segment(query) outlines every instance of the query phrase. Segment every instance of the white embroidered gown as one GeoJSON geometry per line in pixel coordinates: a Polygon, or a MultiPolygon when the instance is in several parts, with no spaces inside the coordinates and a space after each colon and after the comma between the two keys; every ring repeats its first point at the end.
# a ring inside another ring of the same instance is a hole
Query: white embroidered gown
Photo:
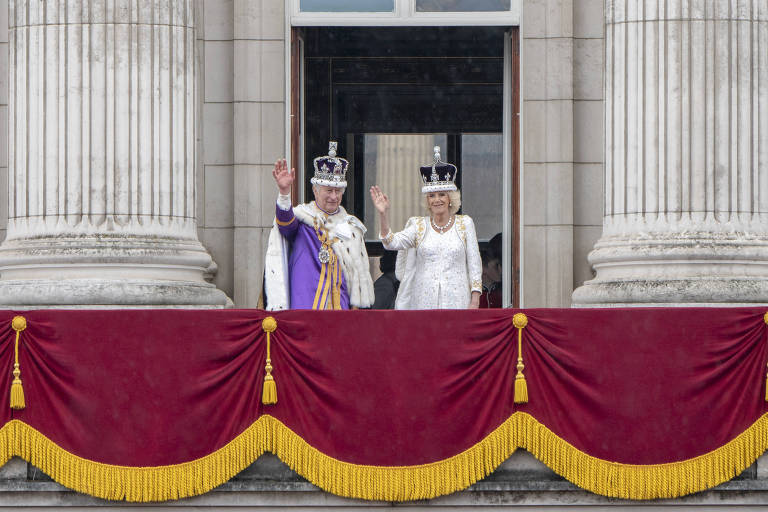
{"type": "Polygon", "coordinates": [[[396,309],[465,309],[469,306],[472,291],[482,291],[482,266],[474,224],[469,216],[457,215],[453,226],[447,231],[441,234],[433,229],[429,217],[412,217],[402,231],[390,235],[381,241],[387,250],[407,250],[406,254],[401,253],[398,257],[398,271],[401,281],[395,306],[396,309]]]}

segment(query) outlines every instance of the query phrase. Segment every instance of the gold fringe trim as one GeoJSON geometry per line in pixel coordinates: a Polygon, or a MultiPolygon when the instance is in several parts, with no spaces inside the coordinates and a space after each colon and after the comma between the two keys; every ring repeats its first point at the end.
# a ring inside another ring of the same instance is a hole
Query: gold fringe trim
{"type": "Polygon", "coordinates": [[[423,465],[391,467],[359,465],[340,461],[320,452],[274,417],[265,414],[224,447],[202,458],[182,464],[154,467],[135,467],[108,465],[83,459],[59,447],[40,432],[18,420],[12,420],[0,429],[0,466],[14,456],[22,457],[68,488],[104,499],[143,502],[177,499],[204,493],[230,479],[267,451],[273,452],[291,468],[317,486],[336,495],[369,500],[400,501],[427,499],[465,489],[489,474],[518,448],[525,448],[554,471],[580,487],[600,495],[629,499],[673,498],[707,489],[731,479],[752,464],[768,447],[768,414],[764,415],[735,439],[711,452],[685,461],[654,465],[633,465],[611,462],[587,455],[560,438],[527,413],[517,412],[475,446],[447,459],[423,465]]]}
{"type": "Polygon", "coordinates": [[[517,446],[526,449],[552,470],[576,485],[593,493],[611,497],[638,500],[678,497],[708,489],[730,480],[739,474],[756,461],[768,448],[768,412],[738,436],[724,445],[710,452],[694,458],[665,464],[641,465],[623,464],[593,457],[577,449],[526,413],[517,412],[509,419],[518,422],[515,432],[517,446]]]}
{"type": "Polygon", "coordinates": [[[126,500],[132,502],[150,502],[172,500],[202,494],[229,480],[257,459],[267,448],[269,436],[265,434],[265,422],[258,420],[224,447],[206,456],[189,462],[173,465],[153,467],[137,467],[110,465],[87,460],[62,449],[40,432],[19,420],[11,420],[0,431],[0,464],[4,464],[13,456],[19,456],[37,467],[63,486],[85,494],[109,500],[126,500]]]}

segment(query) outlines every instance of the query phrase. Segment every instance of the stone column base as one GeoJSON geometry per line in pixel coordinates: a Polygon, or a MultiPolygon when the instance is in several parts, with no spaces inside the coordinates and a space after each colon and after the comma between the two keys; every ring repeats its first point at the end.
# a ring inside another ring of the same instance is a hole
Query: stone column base
{"type": "Polygon", "coordinates": [[[768,279],[747,277],[735,278],[688,277],[684,279],[647,279],[602,281],[597,279],[587,282],[573,292],[573,307],[647,307],[668,306],[673,307],[718,306],[755,306],[768,304],[768,279]]]}
{"type": "Polygon", "coordinates": [[[0,305],[7,307],[58,307],[87,306],[142,307],[204,307],[213,308],[232,307],[232,301],[205,278],[214,266],[210,257],[198,240],[163,237],[134,236],[72,236],[7,239],[0,247],[0,305]]]}
{"type": "Polygon", "coordinates": [[[573,304],[588,307],[598,306],[673,305],[727,305],[768,304],[768,238],[745,231],[730,232],[671,230],[667,233],[647,233],[631,235],[604,235],[588,257],[596,272],[596,277],[575,290],[572,296],[573,304]]]}
{"type": "Polygon", "coordinates": [[[212,284],[203,282],[170,281],[120,279],[107,280],[103,279],[71,279],[63,280],[41,279],[0,281],[0,307],[77,307],[160,308],[174,307],[179,308],[223,308],[232,307],[232,301],[212,284]]]}

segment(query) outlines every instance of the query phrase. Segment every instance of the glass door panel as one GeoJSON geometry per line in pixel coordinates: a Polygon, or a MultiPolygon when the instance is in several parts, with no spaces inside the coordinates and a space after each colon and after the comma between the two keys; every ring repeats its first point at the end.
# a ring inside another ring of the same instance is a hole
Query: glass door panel
{"type": "MultiPolygon", "coordinates": [[[[446,148],[446,134],[414,134],[364,134],[364,148],[365,190],[368,191],[372,185],[377,184],[389,197],[391,206],[390,215],[391,228],[395,231],[400,231],[409,217],[425,214],[419,169],[423,165],[430,163],[433,147],[437,145],[446,148]]],[[[368,230],[367,240],[377,241],[380,228],[378,216],[369,195],[366,194],[363,220],[368,230]]]]}
{"type": "Polygon", "coordinates": [[[501,133],[490,134],[461,134],[461,162],[459,166],[461,178],[462,206],[462,212],[471,216],[474,221],[479,240],[488,240],[502,230],[502,194],[503,138],[501,133]]]}

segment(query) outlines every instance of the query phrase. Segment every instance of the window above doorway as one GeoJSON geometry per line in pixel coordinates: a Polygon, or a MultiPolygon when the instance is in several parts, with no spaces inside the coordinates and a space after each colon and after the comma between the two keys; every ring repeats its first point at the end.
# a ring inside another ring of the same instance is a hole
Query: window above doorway
{"type": "Polygon", "coordinates": [[[292,26],[364,26],[368,25],[387,26],[420,26],[438,25],[515,26],[520,24],[521,0],[291,0],[290,22],[292,26]]]}
{"type": "Polygon", "coordinates": [[[511,5],[511,0],[415,0],[415,12],[503,12],[510,11],[511,5]]]}
{"type": "Polygon", "coordinates": [[[394,12],[395,8],[395,0],[299,0],[299,12],[304,13],[368,13],[370,12],[375,13],[394,12]]]}

